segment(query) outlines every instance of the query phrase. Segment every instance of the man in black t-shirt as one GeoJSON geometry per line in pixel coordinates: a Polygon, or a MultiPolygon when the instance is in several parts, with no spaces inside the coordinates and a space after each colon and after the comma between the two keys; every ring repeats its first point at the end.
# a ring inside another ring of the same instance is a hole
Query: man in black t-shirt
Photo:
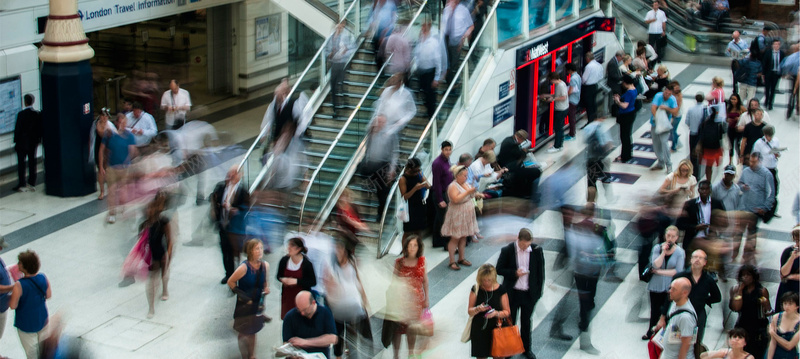
{"type": "Polygon", "coordinates": [[[763,110],[757,109],[754,114],[753,121],[745,126],[740,144],[740,151],[739,160],[745,167],[749,165],[749,155],[752,151],[753,146],[756,141],[763,136],[763,128],[767,125],[763,120],[763,110]]]}

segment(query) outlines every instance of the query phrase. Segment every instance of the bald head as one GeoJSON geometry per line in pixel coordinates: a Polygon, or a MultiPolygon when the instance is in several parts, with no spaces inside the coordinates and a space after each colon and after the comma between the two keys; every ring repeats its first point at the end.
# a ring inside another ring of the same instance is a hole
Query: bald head
{"type": "Polygon", "coordinates": [[[691,282],[686,278],[679,278],[674,280],[673,280],[670,286],[669,293],[670,299],[678,305],[683,305],[686,301],[691,290],[691,282]]]}
{"type": "Polygon", "coordinates": [[[309,291],[302,291],[297,294],[295,300],[296,308],[303,316],[308,318],[312,318],[316,311],[316,303],[312,295],[309,291]]]}
{"type": "Polygon", "coordinates": [[[734,31],[732,35],[732,37],[734,40],[738,40],[740,37],[740,32],[738,31],[734,31]]]}

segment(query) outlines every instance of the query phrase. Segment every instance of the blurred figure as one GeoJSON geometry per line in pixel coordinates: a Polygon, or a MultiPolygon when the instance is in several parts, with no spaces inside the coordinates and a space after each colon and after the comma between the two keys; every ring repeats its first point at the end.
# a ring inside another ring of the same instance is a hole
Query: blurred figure
{"type": "MultiPolygon", "coordinates": [[[[127,127],[134,136],[135,138],[135,143],[137,147],[143,147],[148,145],[152,139],[157,133],[157,129],[155,121],[153,117],[150,113],[145,112],[141,103],[134,102],[132,112],[127,115],[127,127]]],[[[118,129],[123,127],[117,126],[118,129]]]]}
{"type": "Polygon", "coordinates": [[[187,172],[183,176],[193,176],[197,179],[196,204],[199,205],[205,201],[206,196],[205,192],[205,170],[210,169],[208,156],[212,155],[209,148],[220,139],[219,138],[215,128],[206,122],[197,120],[187,123],[178,130],[164,131],[168,136],[174,162],[187,164],[187,172]]]}
{"type": "Polygon", "coordinates": [[[322,353],[326,358],[330,357],[330,346],[337,343],[338,341],[334,318],[329,309],[318,304],[310,291],[302,291],[297,294],[293,304],[293,309],[287,313],[284,319],[282,330],[282,338],[284,342],[292,345],[309,353],[322,353]]]}
{"type": "Polygon", "coordinates": [[[240,252],[245,229],[244,225],[245,211],[241,211],[250,203],[249,193],[240,183],[241,174],[235,164],[228,172],[224,181],[217,184],[210,198],[211,205],[210,216],[218,228],[225,276],[220,283],[225,285],[235,269],[234,263],[240,252]]]}
{"type": "Polygon", "coordinates": [[[346,66],[350,58],[355,51],[355,42],[351,33],[347,28],[348,19],[342,19],[337,25],[326,48],[328,61],[331,65],[330,92],[331,101],[333,105],[333,113],[336,114],[336,110],[341,107],[339,96],[343,91],[343,84],[346,66]]]}
{"type": "Polygon", "coordinates": [[[397,17],[397,8],[394,0],[374,0],[370,15],[368,21],[370,24],[366,34],[372,34],[372,44],[375,55],[375,60],[378,69],[382,67],[385,59],[380,50],[384,41],[392,33],[397,17]]]}
{"type": "Polygon", "coordinates": [[[798,294],[800,291],[800,260],[797,259],[800,258],[800,223],[793,228],[791,233],[793,244],[783,250],[780,259],[780,271],[781,281],[778,288],[776,298],[776,303],[780,303],[783,296],[787,293],[793,293],[798,294]]]}
{"type": "Polygon", "coordinates": [[[269,282],[269,263],[263,260],[263,247],[260,241],[252,239],[247,241],[245,248],[247,259],[243,261],[229,278],[227,282],[228,287],[236,294],[237,298],[234,314],[234,329],[238,334],[238,345],[243,359],[255,358],[256,335],[263,327],[265,322],[270,322],[271,318],[262,315],[264,306],[263,301],[264,297],[270,293],[269,282]]]}
{"type": "Polygon", "coordinates": [[[605,197],[608,202],[613,202],[613,193],[609,181],[609,176],[606,171],[605,167],[605,159],[608,153],[613,147],[613,145],[607,131],[602,131],[602,118],[596,118],[586,125],[583,130],[586,143],[586,163],[587,187],[587,202],[592,203],[596,202],[597,192],[597,181],[601,181],[604,185],[604,193],[605,197]]]}
{"type": "Polygon", "coordinates": [[[747,102],[755,98],[757,90],[759,76],[763,71],[762,65],[758,56],[757,52],[751,52],[748,56],[738,61],[738,68],[734,77],[738,83],[739,86],[738,93],[743,101],[747,102]]]}
{"type": "Polygon", "coordinates": [[[190,95],[188,91],[181,88],[178,80],[172,79],[169,84],[169,90],[164,92],[161,99],[161,110],[165,112],[165,124],[167,129],[177,130],[185,124],[186,120],[186,115],[192,105],[190,95]]]}
{"type": "Polygon", "coordinates": [[[35,190],[37,175],[37,162],[36,153],[39,145],[42,141],[43,128],[44,126],[40,112],[35,110],[33,106],[35,98],[32,94],[25,94],[23,97],[25,107],[17,114],[13,137],[14,145],[14,149],[17,155],[18,185],[12,189],[20,193],[26,190],[35,190]],[[28,174],[27,183],[25,174],[26,160],[27,159],[28,174]]]}
{"type": "Polygon", "coordinates": [[[408,25],[408,20],[400,20],[394,28],[390,36],[386,39],[384,44],[381,49],[384,58],[390,62],[386,67],[386,73],[390,75],[399,75],[403,76],[405,82],[408,78],[411,65],[411,44],[404,34],[408,25]]]}
{"type": "Polygon", "coordinates": [[[159,277],[162,284],[162,293],[161,300],[165,301],[169,299],[168,288],[169,270],[172,259],[174,239],[173,225],[170,218],[163,214],[168,201],[167,193],[163,191],[159,191],[151,202],[146,207],[144,220],[140,226],[140,232],[147,231],[148,241],[151,257],[148,280],[146,287],[146,292],[149,308],[147,318],[151,318],[154,316],[155,294],[156,290],[159,285],[159,277]]]}
{"type": "MultiPolygon", "coordinates": [[[[744,169],[738,183],[743,194],[741,200],[741,212],[742,228],[747,230],[747,236],[745,242],[745,251],[743,257],[744,263],[753,263],[756,247],[759,220],[771,209],[775,202],[774,180],[771,173],[767,169],[761,165],[762,157],[761,152],[755,152],[750,155],[750,165],[744,169]]],[[[738,253],[738,247],[734,247],[734,253],[738,253]]]]}
{"type": "Polygon", "coordinates": [[[757,268],[747,263],[740,267],[737,277],[738,284],[731,288],[729,307],[732,311],[739,313],[735,327],[742,328],[747,332],[749,341],[744,348],[746,352],[750,353],[756,358],[764,358],[770,337],[766,330],[769,323],[767,316],[772,310],[767,289],[762,286],[757,268]]]}
{"type": "MultiPolygon", "coordinates": [[[[275,88],[273,100],[268,107],[261,122],[261,131],[270,130],[270,146],[265,147],[264,152],[266,154],[269,148],[274,147],[276,143],[280,138],[282,133],[289,132],[286,126],[293,125],[292,129],[297,129],[298,125],[302,119],[304,110],[307,102],[298,97],[290,98],[291,87],[288,82],[288,79],[284,78],[279,85],[275,88]]],[[[266,161],[265,157],[262,162],[266,161]]]]}
{"type": "MultiPolygon", "coordinates": [[[[710,117],[710,110],[705,103],[705,94],[698,92],[695,96],[696,104],[689,109],[686,114],[686,125],[689,129],[689,156],[693,169],[692,175],[696,178],[699,178],[700,159],[701,155],[697,150],[698,145],[700,142],[700,135],[699,131],[701,126],[708,117],[710,117]]],[[[734,94],[733,96],[738,96],[734,94]]]]}
{"type": "Polygon", "coordinates": [[[386,206],[390,188],[390,184],[394,181],[396,174],[396,166],[398,158],[399,143],[398,134],[390,130],[387,124],[387,116],[379,114],[371,121],[366,146],[366,153],[363,160],[359,165],[358,172],[363,176],[368,177],[369,186],[375,190],[378,201],[377,218],[382,218],[383,212],[386,206]]]}
{"type": "Polygon", "coordinates": [[[643,203],[639,210],[641,214],[636,224],[636,229],[638,230],[641,240],[639,252],[638,267],[638,273],[640,273],[640,280],[642,280],[641,274],[650,262],[650,258],[654,242],[659,245],[664,242],[663,236],[668,228],[674,220],[667,215],[667,209],[664,204],[664,197],[656,196],[643,203]]]}
{"type": "Polygon", "coordinates": [[[728,331],[728,346],[727,348],[700,354],[699,359],[723,358],[721,359],[730,358],[735,358],[756,359],[752,355],[744,350],[747,343],[748,334],[743,328],[735,328],[728,331]]]}
{"type": "MultiPolygon", "coordinates": [[[[721,301],[721,293],[715,279],[705,269],[707,262],[707,254],[702,250],[697,249],[691,254],[691,267],[687,270],[680,272],[673,277],[673,281],[679,278],[685,278],[689,280],[691,285],[691,289],[689,295],[690,303],[694,309],[697,317],[697,342],[702,343],[704,335],[707,319],[707,315],[705,307],[721,301]]],[[[666,326],[667,310],[670,305],[665,305],[661,317],[657,326],[662,327],[666,326]]]]}
{"type": "Polygon", "coordinates": [[[355,256],[356,239],[348,234],[339,233],[336,237],[336,251],[331,268],[325,270],[324,278],[326,301],[334,317],[338,339],[334,347],[334,355],[339,359],[343,357],[345,344],[349,351],[349,358],[357,358],[370,355],[372,346],[372,334],[369,320],[368,301],[360,277],[355,256]]]}
{"type": "Polygon", "coordinates": [[[447,206],[450,201],[447,194],[448,185],[453,181],[453,175],[450,170],[451,165],[449,159],[452,153],[452,143],[446,140],[441,143],[441,153],[433,161],[432,166],[432,180],[431,193],[428,200],[429,206],[435,208],[434,216],[428,218],[432,224],[431,230],[432,232],[432,247],[446,247],[449,239],[441,234],[441,230],[447,210],[447,206]]]}
{"type": "Polygon", "coordinates": [[[684,235],[682,243],[683,249],[690,252],[695,249],[692,243],[694,239],[710,239],[710,235],[712,218],[712,212],[718,210],[725,211],[724,205],[719,201],[711,197],[712,189],[709,181],[704,180],[699,183],[698,188],[699,196],[695,199],[690,199],[684,202],[681,215],[677,218],[676,225],[680,230],[684,231],[684,235]]]}
{"type": "Polygon", "coordinates": [[[371,232],[368,225],[363,222],[358,206],[353,201],[353,192],[349,189],[345,188],[339,198],[334,211],[334,219],[338,225],[339,228],[345,232],[355,235],[359,233],[367,233],[371,232]]]}
{"type": "MultiPolygon", "coordinates": [[[[763,128],[763,137],[755,141],[752,151],[761,153],[763,159],[761,164],[773,175],[773,185],[776,197],[779,192],[779,182],[777,172],[777,165],[781,155],[780,152],[774,151],[772,150],[781,148],[779,140],[775,136],[775,127],[768,125],[763,128]]],[[[777,206],[773,206],[774,209],[777,206]]]]}
{"type": "Polygon", "coordinates": [[[536,166],[526,166],[525,162],[528,154],[531,151],[528,132],[524,130],[518,130],[513,135],[506,138],[501,142],[500,150],[497,156],[497,161],[500,167],[508,168],[509,177],[504,180],[504,195],[535,199],[537,195],[538,180],[541,175],[541,169],[536,166]]]}
{"type": "Polygon", "coordinates": [[[670,283],[675,275],[684,270],[685,258],[685,250],[676,245],[679,235],[679,229],[674,226],[668,226],[665,232],[665,242],[660,245],[653,247],[649,262],[652,266],[653,276],[647,286],[647,288],[650,293],[650,320],[648,329],[645,335],[642,336],[642,340],[648,340],[657,332],[656,325],[659,320],[662,306],[667,300],[670,290],[670,283]]]}
{"type": "Polygon", "coordinates": [[[298,128],[296,123],[289,123],[283,126],[281,133],[274,143],[272,149],[273,161],[268,173],[264,177],[262,188],[288,193],[299,184],[299,181],[306,179],[306,169],[305,165],[307,161],[306,157],[304,153],[305,145],[299,138],[302,133],[298,128]]]}
{"type": "Polygon", "coordinates": [[[417,66],[417,74],[420,89],[423,94],[424,101],[427,111],[427,118],[431,118],[435,112],[437,104],[437,96],[436,92],[440,81],[444,80],[443,72],[447,60],[442,56],[446,56],[445,48],[438,34],[432,32],[432,27],[430,15],[424,15],[419,38],[416,46],[414,50],[414,56],[417,66]]]}
{"type": "Polygon", "coordinates": [[[455,73],[458,69],[461,59],[461,55],[462,49],[465,43],[470,37],[474,29],[474,25],[470,11],[464,3],[460,0],[449,0],[443,10],[441,26],[443,38],[447,49],[447,58],[448,62],[446,80],[449,85],[454,79],[455,73]]]}
{"type": "Polygon", "coordinates": [[[93,123],[90,131],[89,152],[89,159],[94,163],[97,170],[97,180],[100,193],[97,200],[102,200],[105,196],[105,187],[106,183],[105,178],[105,170],[108,164],[100,162],[101,146],[104,140],[116,132],[116,128],[113,123],[109,120],[110,115],[107,108],[103,108],[100,114],[93,123]]]}
{"type": "Polygon", "coordinates": [[[61,313],[57,313],[50,318],[47,325],[47,334],[39,344],[39,359],[69,359],[90,358],[82,349],[82,342],[80,338],[69,335],[63,334],[64,325],[61,313]]]}
{"type": "Polygon", "coordinates": [[[419,236],[424,229],[427,228],[427,214],[424,199],[430,186],[428,179],[424,177],[421,167],[421,161],[417,158],[410,158],[407,163],[403,174],[398,181],[398,188],[402,197],[407,203],[407,209],[409,218],[408,222],[403,223],[403,237],[406,238],[411,235],[415,235],[419,236]]]}
{"type": "Polygon", "coordinates": [[[769,344],[767,359],[790,359],[798,357],[798,349],[797,344],[800,339],[800,314],[798,314],[798,304],[799,306],[798,293],[785,293],[775,305],[780,306],[784,311],[773,315],[768,330],[771,340],[769,344]]]}
{"type": "Polygon", "coordinates": [[[535,358],[531,346],[531,318],[536,304],[543,292],[545,273],[545,262],[542,247],[534,243],[531,231],[526,228],[522,228],[515,242],[505,246],[501,249],[497,262],[497,274],[504,276],[503,286],[509,298],[511,324],[517,324],[517,312],[520,311],[520,331],[525,351],[523,355],[529,359],[535,358]]]}
{"type": "Polygon", "coordinates": [[[493,339],[492,331],[511,315],[508,295],[505,288],[497,283],[497,273],[494,266],[490,264],[484,264],[478,270],[476,280],[477,284],[473,286],[470,292],[467,312],[473,319],[471,323],[470,337],[471,345],[471,357],[488,358],[491,354],[493,339]]]}
{"type": "Polygon", "coordinates": [[[289,311],[295,307],[295,302],[293,298],[297,297],[302,291],[310,291],[317,283],[317,279],[314,268],[311,262],[305,255],[308,251],[302,238],[294,237],[288,240],[287,247],[287,255],[280,259],[276,276],[277,280],[282,283],[281,302],[281,319],[284,319],[289,311]]]}
{"type": "Polygon", "coordinates": [[[465,246],[466,248],[466,237],[473,236],[479,232],[474,206],[472,198],[484,198],[483,193],[476,193],[477,189],[471,186],[467,183],[467,167],[457,165],[450,169],[453,174],[454,180],[448,187],[447,194],[450,200],[450,204],[441,229],[442,236],[451,237],[448,244],[449,260],[449,268],[453,270],[460,270],[459,265],[470,266],[473,264],[466,259],[465,246]],[[457,247],[459,254],[459,261],[455,262],[455,253],[457,247]]]}
{"type": "Polygon", "coordinates": [[[722,142],[725,131],[725,124],[716,120],[719,107],[709,106],[709,115],[703,121],[698,129],[698,133],[699,141],[697,147],[691,150],[699,152],[697,156],[701,159],[701,163],[705,168],[705,178],[710,182],[713,178],[713,171],[714,167],[722,165],[722,154],[723,156],[722,142]]]}
{"type": "Polygon", "coordinates": [[[28,359],[39,359],[39,343],[44,340],[45,328],[48,322],[48,311],[45,300],[50,299],[52,293],[49,281],[45,275],[39,271],[41,265],[38,255],[29,249],[18,254],[18,269],[24,276],[14,284],[8,307],[15,310],[15,320],[14,325],[17,329],[23,349],[28,359]]]}
{"type": "MultiPolygon", "coordinates": [[[[686,200],[694,198],[697,184],[696,178],[692,174],[693,168],[689,159],[682,159],[673,173],[672,170],[666,177],[664,181],[658,190],[658,194],[666,197],[670,207],[677,211],[686,200]]],[[[674,218],[680,213],[676,212],[674,218]]]]}
{"type": "Polygon", "coordinates": [[[392,313],[400,316],[384,323],[384,330],[388,329],[393,347],[394,358],[398,358],[402,334],[406,335],[407,345],[409,349],[408,356],[412,357],[417,354],[416,342],[417,333],[409,330],[409,327],[419,322],[425,309],[430,308],[430,303],[427,271],[426,270],[426,261],[424,255],[424,246],[420,237],[414,235],[406,238],[403,242],[401,256],[395,260],[393,275],[400,280],[404,285],[399,288],[404,293],[396,293],[398,297],[407,300],[400,313],[392,313]]]}
{"type": "Polygon", "coordinates": [[[135,140],[135,136],[127,127],[127,117],[118,115],[117,132],[111,133],[102,142],[99,149],[98,163],[107,164],[107,168],[99,167],[100,175],[104,177],[109,186],[108,210],[107,222],[111,224],[116,223],[116,214],[118,206],[126,201],[126,197],[123,188],[127,183],[128,172],[132,159],[136,157],[138,153],[135,140]]]}
{"type": "Polygon", "coordinates": [[[399,73],[390,77],[386,82],[379,98],[373,105],[375,111],[375,115],[371,120],[370,124],[375,121],[377,116],[384,115],[386,122],[386,130],[389,134],[396,135],[405,128],[406,124],[416,115],[417,108],[412,93],[405,85],[405,76],[399,73]]]}

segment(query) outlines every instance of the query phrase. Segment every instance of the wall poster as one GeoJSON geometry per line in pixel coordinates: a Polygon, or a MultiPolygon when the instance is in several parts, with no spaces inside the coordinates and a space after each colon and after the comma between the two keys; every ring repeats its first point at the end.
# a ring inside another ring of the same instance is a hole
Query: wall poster
{"type": "Polygon", "coordinates": [[[255,20],[255,55],[256,59],[279,54],[281,51],[281,18],[282,14],[274,14],[268,16],[257,18],[255,20]]]}

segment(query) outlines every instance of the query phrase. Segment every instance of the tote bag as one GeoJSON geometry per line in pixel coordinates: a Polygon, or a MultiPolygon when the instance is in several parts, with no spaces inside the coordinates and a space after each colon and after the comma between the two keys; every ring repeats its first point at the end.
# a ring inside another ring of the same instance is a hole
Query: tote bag
{"type": "Polygon", "coordinates": [[[655,134],[662,134],[668,132],[672,130],[672,125],[670,120],[665,110],[661,109],[656,111],[655,120],[655,134]]]}
{"type": "Polygon", "coordinates": [[[511,325],[504,327],[502,326],[502,322],[506,322],[510,324],[507,317],[502,321],[498,321],[498,326],[493,331],[493,338],[491,351],[491,355],[496,358],[499,357],[511,357],[523,353],[524,349],[523,343],[517,326],[511,325]]]}

